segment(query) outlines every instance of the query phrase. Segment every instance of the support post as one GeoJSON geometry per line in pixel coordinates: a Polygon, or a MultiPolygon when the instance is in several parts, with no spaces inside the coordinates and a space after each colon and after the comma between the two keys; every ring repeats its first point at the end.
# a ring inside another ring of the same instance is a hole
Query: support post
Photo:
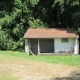
{"type": "Polygon", "coordinates": [[[28,53],[29,53],[29,48],[28,39],[25,39],[25,52],[28,53]]]}
{"type": "Polygon", "coordinates": [[[40,53],[40,49],[39,38],[38,41],[38,55],[40,53]]]}
{"type": "Polygon", "coordinates": [[[74,54],[77,55],[79,54],[79,44],[78,37],[75,42],[74,50],[74,54]]]}

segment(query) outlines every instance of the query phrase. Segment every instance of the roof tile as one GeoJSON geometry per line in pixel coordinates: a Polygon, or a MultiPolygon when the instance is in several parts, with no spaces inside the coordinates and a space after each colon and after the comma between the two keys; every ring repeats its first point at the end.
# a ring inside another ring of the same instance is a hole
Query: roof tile
{"type": "Polygon", "coordinates": [[[73,28],[49,28],[45,29],[28,29],[24,36],[24,38],[75,38],[79,36],[76,34],[76,30],[73,28]]]}

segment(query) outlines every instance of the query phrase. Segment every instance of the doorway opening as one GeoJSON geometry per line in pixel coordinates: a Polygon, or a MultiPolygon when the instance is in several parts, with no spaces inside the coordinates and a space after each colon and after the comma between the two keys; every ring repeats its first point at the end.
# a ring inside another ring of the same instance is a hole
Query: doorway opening
{"type": "Polygon", "coordinates": [[[39,40],[40,48],[40,53],[54,53],[54,39],[41,39],[39,40]]]}

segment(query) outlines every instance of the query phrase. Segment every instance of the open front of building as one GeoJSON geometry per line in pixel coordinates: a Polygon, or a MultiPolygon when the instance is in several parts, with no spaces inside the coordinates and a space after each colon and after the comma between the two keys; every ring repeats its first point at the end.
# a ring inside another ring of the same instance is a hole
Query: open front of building
{"type": "Polygon", "coordinates": [[[78,40],[79,36],[76,34],[74,29],[56,29],[52,28],[54,29],[29,29],[27,33],[26,33],[24,37],[25,39],[25,52],[38,55],[41,54],[45,54],[43,53],[48,54],[61,54],[59,53],[66,54],[64,53],[69,54],[67,53],[78,55],[79,53],[79,41],[78,40]]]}
{"type": "Polygon", "coordinates": [[[36,54],[41,53],[54,53],[54,39],[29,39],[29,45],[30,45],[29,49],[32,53],[36,54]]]}

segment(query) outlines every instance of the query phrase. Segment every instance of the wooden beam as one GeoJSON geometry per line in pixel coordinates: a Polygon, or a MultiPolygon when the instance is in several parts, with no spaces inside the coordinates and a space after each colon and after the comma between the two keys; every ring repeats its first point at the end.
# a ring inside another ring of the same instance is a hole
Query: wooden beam
{"type": "Polygon", "coordinates": [[[75,41],[74,50],[74,54],[77,55],[79,54],[79,44],[78,37],[75,41]]]}
{"type": "Polygon", "coordinates": [[[39,38],[38,41],[38,55],[40,53],[40,49],[39,38]]]}
{"type": "Polygon", "coordinates": [[[29,53],[29,48],[28,39],[25,39],[25,52],[28,53],[29,53]]]}

